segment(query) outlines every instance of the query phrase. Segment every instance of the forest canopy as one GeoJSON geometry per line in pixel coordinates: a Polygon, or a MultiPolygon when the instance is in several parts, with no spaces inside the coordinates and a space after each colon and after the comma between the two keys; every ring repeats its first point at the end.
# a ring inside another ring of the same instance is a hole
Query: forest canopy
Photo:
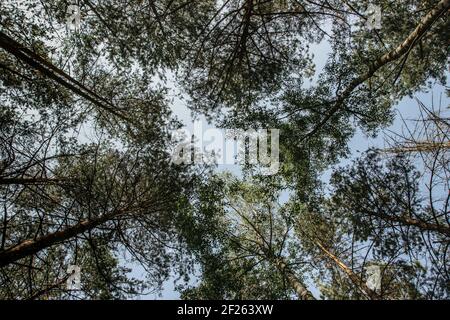
{"type": "Polygon", "coordinates": [[[450,26],[448,21],[450,0],[217,0],[2,0],[0,4],[0,299],[131,299],[160,293],[170,281],[181,299],[356,299],[450,299],[450,128],[448,83],[450,26]],[[178,108],[181,100],[193,118],[229,132],[258,134],[260,140],[234,134],[232,141],[240,140],[244,155],[259,154],[251,161],[236,164],[234,170],[223,170],[219,163],[190,156],[192,136],[181,138],[175,134],[186,125],[178,108]],[[355,153],[351,141],[379,137],[385,142],[355,153]],[[267,173],[261,149],[277,160],[276,172],[267,173]],[[173,154],[182,143],[190,161],[173,161],[173,154]],[[406,102],[414,117],[398,116],[398,104],[406,102]],[[267,129],[276,129],[277,135],[264,134],[267,129]],[[81,271],[75,279],[72,270],[81,271]]]}

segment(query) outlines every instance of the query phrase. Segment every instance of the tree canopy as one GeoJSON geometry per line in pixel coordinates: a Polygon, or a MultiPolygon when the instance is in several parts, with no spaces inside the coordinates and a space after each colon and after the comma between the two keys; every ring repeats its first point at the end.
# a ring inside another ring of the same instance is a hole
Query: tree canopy
{"type": "Polygon", "coordinates": [[[161,291],[165,282],[175,280],[182,299],[448,299],[450,294],[450,171],[450,126],[446,96],[438,107],[416,100],[417,118],[405,121],[401,132],[386,129],[395,121],[398,102],[447,84],[449,65],[449,0],[370,1],[342,0],[77,0],[2,0],[0,7],[0,299],[127,299],[161,291]],[[172,161],[172,150],[179,142],[174,132],[184,126],[174,104],[180,96],[195,117],[203,117],[221,129],[279,129],[280,170],[272,176],[262,175],[254,163],[241,166],[242,175],[220,172],[213,163],[178,164],[172,161]],[[356,157],[348,145],[358,132],[373,137],[384,134],[388,147],[368,149],[356,157]],[[82,268],[80,288],[73,290],[66,286],[71,265],[82,268]],[[374,27],[369,6],[380,8],[380,24],[374,27]],[[373,285],[372,270],[378,272],[378,285],[373,285]],[[141,268],[145,276],[138,276],[133,269],[141,268]]]}

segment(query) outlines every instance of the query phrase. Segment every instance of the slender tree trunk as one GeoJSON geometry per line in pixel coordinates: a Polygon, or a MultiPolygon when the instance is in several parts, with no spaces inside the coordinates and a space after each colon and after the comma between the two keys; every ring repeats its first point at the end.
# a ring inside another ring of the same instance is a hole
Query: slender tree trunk
{"type": "Polygon", "coordinates": [[[374,291],[369,288],[358,275],[357,275],[345,264],[336,256],[324,247],[319,241],[315,241],[316,244],[327,257],[334,261],[334,262],[340,269],[346,273],[355,286],[356,286],[368,297],[373,300],[378,300],[382,298],[374,291]]]}
{"type": "Polygon", "coordinates": [[[317,132],[329,121],[332,116],[340,110],[345,101],[357,87],[369,79],[380,69],[391,62],[396,61],[409,51],[416,45],[418,41],[429,29],[438,18],[449,10],[450,6],[450,0],[441,0],[427,15],[423,17],[421,21],[417,26],[401,44],[394,49],[380,57],[372,63],[367,72],[354,79],[342,93],[338,95],[334,105],[327,114],[324,119],[321,120],[319,124],[312,129],[305,137],[306,138],[313,135],[317,132]]]}
{"type": "Polygon", "coordinates": [[[374,213],[369,215],[371,215],[386,221],[394,222],[399,223],[403,225],[412,226],[416,227],[424,231],[432,231],[440,233],[445,236],[450,237],[450,227],[426,222],[416,219],[405,216],[392,216],[378,213],[374,213]]]}
{"type": "Polygon", "coordinates": [[[104,223],[124,213],[123,211],[117,211],[112,213],[104,215],[98,218],[82,221],[77,224],[60,231],[45,235],[36,239],[25,240],[19,244],[2,251],[0,251],[0,268],[20,259],[33,254],[69,239],[75,236],[83,233],[89,230],[91,230],[104,223]]]}
{"type": "Polygon", "coordinates": [[[116,107],[106,99],[100,96],[66,73],[31,50],[25,47],[15,40],[10,37],[6,34],[0,31],[0,47],[2,48],[14,56],[34,69],[39,71],[46,76],[78,95],[86,99],[96,105],[96,106],[121,119],[131,123],[132,121],[122,114],[118,112],[116,107]]]}
{"type": "Polygon", "coordinates": [[[450,141],[446,141],[448,142],[417,142],[413,144],[409,145],[405,145],[397,147],[383,149],[382,152],[387,153],[397,153],[395,154],[401,153],[424,152],[430,152],[440,150],[445,150],[450,149],[450,141]]]}
{"type": "Polygon", "coordinates": [[[253,229],[256,234],[256,242],[266,259],[268,261],[275,267],[279,270],[279,272],[285,276],[289,284],[295,291],[297,295],[300,300],[315,300],[315,298],[312,294],[303,283],[295,274],[289,267],[288,265],[282,257],[274,252],[271,246],[271,240],[267,241],[265,239],[262,232],[259,229],[247,216],[232,206],[235,212],[253,229]]]}

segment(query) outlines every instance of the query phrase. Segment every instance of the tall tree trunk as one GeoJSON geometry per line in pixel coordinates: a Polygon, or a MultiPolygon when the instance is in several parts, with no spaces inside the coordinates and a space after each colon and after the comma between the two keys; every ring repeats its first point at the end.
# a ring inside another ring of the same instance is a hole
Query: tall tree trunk
{"type": "Polygon", "coordinates": [[[359,276],[354,273],[351,269],[336,256],[324,247],[319,241],[315,241],[316,244],[326,256],[332,260],[340,269],[346,273],[355,286],[359,288],[366,296],[373,300],[378,300],[382,298],[373,290],[368,287],[359,276]]]}
{"type": "Polygon", "coordinates": [[[276,257],[271,259],[277,268],[285,275],[287,280],[291,286],[297,294],[300,300],[315,300],[315,298],[309,290],[305,286],[302,282],[288,266],[282,257],[276,257]]]}
{"type": "Polygon", "coordinates": [[[409,217],[405,216],[392,216],[384,214],[378,213],[369,213],[369,215],[373,216],[386,221],[395,222],[403,225],[416,227],[424,231],[432,231],[440,233],[445,236],[450,237],[450,227],[438,224],[429,223],[424,221],[409,217]]]}
{"type": "Polygon", "coordinates": [[[441,150],[445,150],[450,149],[450,141],[444,142],[429,142],[423,141],[425,142],[417,142],[413,144],[400,146],[391,148],[386,148],[381,150],[382,152],[387,153],[393,153],[397,154],[401,153],[424,152],[431,152],[441,150]]]}
{"type": "Polygon", "coordinates": [[[19,244],[2,251],[0,251],[0,268],[20,259],[33,254],[69,239],[77,235],[79,235],[89,230],[91,230],[104,223],[123,214],[125,211],[116,211],[94,219],[84,220],[77,224],[60,231],[56,232],[34,239],[25,240],[19,244]]]}
{"type": "Polygon", "coordinates": [[[98,107],[119,118],[129,123],[133,123],[130,119],[118,112],[116,107],[106,99],[100,96],[66,73],[31,50],[25,47],[15,40],[10,37],[6,34],[0,31],[0,47],[2,48],[14,56],[34,69],[39,71],[44,75],[80,96],[91,102],[98,107]]]}

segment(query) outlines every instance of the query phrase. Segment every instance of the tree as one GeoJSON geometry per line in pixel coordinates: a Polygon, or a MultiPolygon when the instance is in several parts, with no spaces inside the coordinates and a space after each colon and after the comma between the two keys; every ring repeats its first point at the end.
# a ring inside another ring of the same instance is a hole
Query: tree
{"type": "MultiPolygon", "coordinates": [[[[447,255],[449,241],[448,206],[448,189],[444,189],[444,194],[440,191],[430,193],[418,183],[428,175],[417,170],[406,156],[400,155],[385,160],[375,152],[369,152],[367,156],[357,161],[353,167],[336,171],[333,181],[335,191],[333,198],[333,207],[336,212],[349,222],[356,238],[365,241],[369,241],[374,244],[373,254],[381,258],[390,256],[393,261],[399,259],[409,264],[423,269],[417,282],[421,285],[417,288],[423,296],[429,298],[445,298],[448,294],[448,262],[447,255]]],[[[439,189],[437,183],[432,186],[439,189]]],[[[441,187],[449,182],[442,182],[441,187]]]]}
{"type": "Polygon", "coordinates": [[[277,181],[269,179],[264,181],[240,181],[229,175],[225,175],[216,182],[223,186],[216,202],[209,201],[210,206],[202,213],[215,223],[208,224],[208,229],[197,229],[196,233],[207,235],[212,238],[211,243],[205,250],[196,246],[192,247],[202,268],[202,277],[198,286],[194,288],[183,288],[183,298],[219,299],[291,299],[293,295],[302,300],[315,299],[305,282],[302,274],[298,269],[303,270],[302,264],[295,240],[291,236],[293,228],[292,218],[277,201],[279,194],[277,181]]]}
{"type": "Polygon", "coordinates": [[[68,1],[2,1],[0,8],[0,298],[42,299],[65,298],[127,298],[148,290],[158,290],[171,272],[177,272],[186,282],[199,264],[202,272],[198,287],[179,286],[185,298],[330,298],[349,299],[448,298],[448,248],[450,229],[448,218],[448,120],[420,103],[423,114],[416,131],[408,131],[381,154],[371,151],[351,167],[336,169],[329,194],[321,174],[348,154],[348,142],[358,128],[373,135],[393,120],[393,108],[400,99],[438,83],[445,84],[448,64],[448,0],[377,1],[227,0],[223,1],[143,0],[80,0],[81,25],[71,30],[67,24],[68,1]],[[181,126],[171,111],[173,92],[182,92],[191,110],[226,128],[280,128],[281,174],[276,177],[259,177],[251,164],[243,168],[245,179],[207,176],[211,167],[176,165],[171,162],[172,130],[181,126]],[[81,265],[83,272],[82,291],[70,292],[64,289],[70,264],[81,265]],[[382,8],[381,29],[367,29],[369,2],[382,8]],[[325,66],[316,72],[314,50],[325,45],[330,49],[325,66]],[[125,264],[138,263],[146,270],[147,279],[134,279],[125,264]],[[379,289],[367,284],[369,266],[381,269],[379,289]],[[390,160],[386,154],[400,154],[390,160]]]}
{"type": "MultiPolygon", "coordinates": [[[[3,71],[0,76],[2,103],[0,112],[1,142],[0,184],[2,208],[0,257],[2,298],[72,297],[65,290],[66,269],[69,264],[80,263],[85,272],[82,292],[77,293],[75,297],[102,297],[118,298],[140,293],[145,288],[158,289],[175,264],[182,274],[189,264],[182,253],[184,245],[178,241],[176,229],[177,214],[187,202],[197,180],[195,168],[173,165],[170,160],[171,130],[180,125],[171,118],[162,90],[151,86],[150,75],[137,70],[131,71],[131,65],[122,63],[132,57],[128,54],[123,59],[112,52],[111,57],[100,62],[102,53],[93,47],[95,33],[72,38],[70,33],[65,33],[65,38],[57,38],[57,30],[64,28],[66,8],[58,1],[44,3],[38,1],[25,3],[24,8],[5,1],[0,7],[2,19],[0,65],[3,71]],[[123,266],[126,260],[141,264],[147,271],[146,283],[131,278],[123,266]],[[22,18],[29,23],[28,28],[21,28],[18,23],[22,18]],[[97,256],[95,261],[85,257],[89,252],[97,256]],[[35,13],[30,19],[24,17],[26,11],[35,13]]],[[[109,46],[117,48],[116,38],[109,46]]]]}

